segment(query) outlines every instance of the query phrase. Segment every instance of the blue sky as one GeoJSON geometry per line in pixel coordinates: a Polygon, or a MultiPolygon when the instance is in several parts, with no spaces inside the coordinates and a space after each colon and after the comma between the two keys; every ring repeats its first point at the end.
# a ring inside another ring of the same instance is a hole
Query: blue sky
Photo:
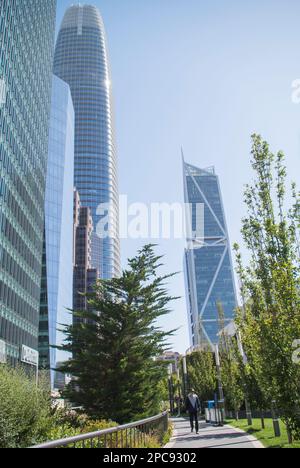
{"type": "MultiPolygon", "coordinates": [[[[214,165],[220,178],[231,241],[241,242],[240,230],[244,207],[242,201],[243,186],[253,178],[249,161],[250,135],[254,132],[261,133],[270,143],[275,152],[281,148],[286,154],[289,173],[298,184],[300,177],[300,106],[291,102],[291,83],[300,76],[300,2],[296,0],[255,0],[249,1],[219,0],[93,0],[102,13],[107,33],[112,74],[119,164],[120,194],[127,194],[131,202],[183,202],[182,172],[180,150],[183,145],[186,160],[201,167],[214,165]]],[[[172,316],[161,321],[164,328],[181,327],[173,341],[174,349],[183,352],[189,347],[183,274],[179,274],[170,285],[171,292],[183,298],[174,305],[172,316]]],[[[165,254],[166,271],[182,271],[184,240],[160,242],[159,251],[165,254]]],[[[143,242],[122,241],[122,256],[124,265],[127,257],[134,255],[143,242]]],[[[66,7],[75,2],[58,0],[58,25],[66,7]]]]}

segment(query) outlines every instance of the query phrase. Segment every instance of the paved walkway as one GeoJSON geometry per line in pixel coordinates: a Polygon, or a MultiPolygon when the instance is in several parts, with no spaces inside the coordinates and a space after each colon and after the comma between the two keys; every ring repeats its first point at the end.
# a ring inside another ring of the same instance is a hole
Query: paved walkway
{"type": "Polygon", "coordinates": [[[176,449],[215,448],[263,448],[262,444],[253,437],[238,429],[232,428],[231,426],[217,427],[201,422],[198,435],[191,433],[189,421],[183,418],[171,419],[174,426],[174,431],[173,436],[169,444],[167,444],[165,448],[170,449],[176,449]]]}

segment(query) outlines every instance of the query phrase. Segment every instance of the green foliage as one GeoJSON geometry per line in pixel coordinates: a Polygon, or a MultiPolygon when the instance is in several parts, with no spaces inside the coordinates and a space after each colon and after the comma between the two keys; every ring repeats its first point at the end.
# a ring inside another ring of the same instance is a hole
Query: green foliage
{"type": "Polygon", "coordinates": [[[234,349],[230,348],[226,350],[222,350],[220,357],[221,361],[221,376],[224,394],[225,396],[226,409],[230,411],[239,411],[243,403],[245,398],[244,387],[242,379],[240,366],[234,349]]]}
{"type": "Polygon", "coordinates": [[[263,430],[261,427],[261,419],[253,419],[253,423],[252,426],[248,426],[247,420],[242,420],[236,421],[228,420],[227,423],[234,427],[241,429],[249,434],[253,436],[263,444],[267,448],[300,448],[300,443],[295,443],[291,445],[288,442],[288,438],[285,425],[281,420],[280,423],[281,437],[275,437],[274,434],[273,422],[272,419],[265,419],[265,427],[263,430]]]}
{"type": "Polygon", "coordinates": [[[239,365],[241,382],[243,383],[245,396],[247,398],[252,409],[260,410],[263,413],[266,409],[270,408],[270,400],[269,402],[260,387],[257,377],[255,373],[255,369],[249,364],[245,364],[240,356],[238,356],[239,365]]]}
{"type": "Polygon", "coordinates": [[[88,420],[84,427],[81,431],[81,433],[88,433],[100,431],[106,429],[112,428],[117,426],[117,423],[111,421],[101,420],[97,420],[99,421],[88,420]]]}
{"type": "Polygon", "coordinates": [[[122,277],[109,280],[99,280],[93,293],[88,296],[89,311],[75,311],[74,316],[77,320],[73,325],[65,329],[66,341],[62,349],[72,354],[74,358],[66,363],[62,371],[69,373],[74,377],[66,392],[66,396],[77,406],[83,407],[85,412],[92,418],[115,420],[122,424],[153,415],[160,411],[162,397],[160,389],[160,382],[166,375],[166,364],[155,359],[167,349],[166,339],[174,332],[165,333],[157,325],[158,318],[169,313],[169,304],[174,298],[168,295],[165,284],[172,275],[158,276],[161,258],[155,255],[153,246],[149,245],[141,250],[135,258],[129,260],[129,268],[123,272],[122,277]]]}
{"type": "Polygon", "coordinates": [[[225,316],[223,307],[221,303],[217,304],[219,318],[220,332],[219,350],[220,358],[220,375],[222,382],[225,400],[226,409],[230,411],[234,411],[237,413],[240,409],[245,398],[245,389],[244,382],[242,378],[240,354],[238,347],[236,338],[228,336],[225,331],[225,316]]]}
{"type": "Polygon", "coordinates": [[[169,378],[165,377],[158,383],[157,389],[159,397],[160,403],[160,411],[158,412],[163,412],[168,410],[169,406],[169,396],[168,383],[168,379],[169,378]]]}
{"type": "MultiPolygon", "coordinates": [[[[76,448],[78,449],[83,448],[115,448],[120,447],[122,441],[123,448],[160,448],[161,446],[166,444],[171,436],[171,427],[165,433],[165,431],[161,424],[157,426],[159,427],[149,428],[147,433],[139,429],[131,429],[120,431],[104,437],[94,439],[94,441],[87,440],[83,443],[82,441],[75,444],[75,446],[71,444],[72,448],[76,448]]],[[[50,440],[59,440],[57,439],[72,437],[77,435],[93,433],[118,426],[115,422],[102,420],[96,421],[90,420],[85,418],[85,422],[84,426],[75,428],[67,424],[55,426],[52,430],[50,440]]]]}
{"type": "Polygon", "coordinates": [[[162,441],[162,445],[163,447],[169,443],[172,437],[173,433],[173,427],[170,423],[167,431],[164,435],[162,441]]]}
{"type": "Polygon", "coordinates": [[[53,417],[55,426],[68,426],[72,428],[81,430],[87,425],[88,425],[90,421],[87,415],[83,413],[78,413],[78,412],[67,407],[61,408],[63,407],[57,407],[53,417]]]}
{"type": "Polygon", "coordinates": [[[148,448],[152,449],[161,448],[162,446],[162,444],[160,438],[161,437],[146,435],[146,439],[144,443],[138,443],[136,448],[148,448]]]}
{"type": "MultiPolygon", "coordinates": [[[[86,415],[63,409],[56,410],[52,407],[48,387],[36,387],[36,383],[21,369],[12,369],[5,366],[0,366],[0,448],[24,448],[45,442],[67,438],[115,427],[117,423],[110,421],[89,419],[86,415]]],[[[156,428],[149,434],[135,433],[136,447],[159,448],[169,433],[165,433],[161,428],[156,428]]],[[[117,446],[117,437],[114,433],[111,438],[107,439],[112,448],[117,446]]],[[[95,442],[100,448],[104,448],[104,439],[95,442]]],[[[84,447],[91,448],[91,441],[86,441],[84,447]]],[[[75,448],[82,448],[82,442],[76,444],[75,448]]],[[[129,440],[131,431],[127,435],[129,440]]],[[[123,436],[125,441],[125,430],[123,436]]]]}
{"type": "Polygon", "coordinates": [[[49,392],[41,387],[37,388],[34,380],[25,374],[22,369],[12,369],[0,364],[0,448],[18,448],[30,446],[45,440],[48,432],[51,427],[52,413],[49,392]]]}
{"type": "MultiPolygon", "coordinates": [[[[77,413],[73,411],[62,409],[56,411],[53,417],[51,429],[47,432],[47,441],[58,440],[65,438],[73,437],[82,434],[90,433],[95,432],[106,429],[112,428],[117,426],[117,423],[111,421],[99,420],[100,421],[88,419],[87,415],[77,413]]],[[[81,446],[79,442],[78,447],[79,449],[81,446]]]]}
{"type": "Polygon", "coordinates": [[[217,378],[215,362],[213,353],[209,350],[204,350],[202,351],[197,351],[187,356],[187,364],[188,372],[189,386],[195,390],[199,397],[202,402],[214,399],[214,394],[216,390],[217,386],[217,378]]]}
{"type": "Polygon", "coordinates": [[[300,338],[300,294],[299,243],[300,211],[300,197],[293,184],[291,193],[292,207],[287,210],[286,191],[286,170],[283,164],[284,156],[280,151],[275,157],[270,151],[268,144],[259,136],[253,135],[252,164],[256,177],[253,185],[246,188],[245,197],[248,213],[243,222],[243,238],[252,258],[248,267],[244,268],[238,246],[235,246],[243,300],[243,307],[239,312],[237,321],[248,360],[248,365],[259,386],[263,400],[274,403],[282,412],[282,417],[296,437],[300,437],[300,419],[299,415],[300,399],[300,366],[293,362],[293,342],[300,338]]]}
{"type": "Polygon", "coordinates": [[[41,443],[63,439],[71,437],[74,437],[80,434],[79,429],[77,429],[65,423],[66,424],[60,425],[53,425],[47,433],[47,435],[41,442],[41,443]]]}

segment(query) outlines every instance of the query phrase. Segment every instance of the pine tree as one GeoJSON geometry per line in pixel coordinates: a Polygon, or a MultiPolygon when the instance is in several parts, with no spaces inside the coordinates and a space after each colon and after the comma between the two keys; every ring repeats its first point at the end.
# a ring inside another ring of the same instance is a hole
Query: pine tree
{"type": "Polygon", "coordinates": [[[65,327],[66,341],[60,349],[72,354],[73,358],[63,365],[62,371],[72,375],[72,380],[64,395],[77,406],[82,407],[89,416],[96,419],[111,419],[121,424],[157,414],[160,410],[161,398],[161,380],[166,377],[166,364],[156,359],[168,348],[167,339],[176,331],[165,332],[156,324],[159,318],[170,313],[169,303],[177,298],[169,296],[166,287],[166,281],[174,275],[159,276],[158,271],[161,266],[161,257],[155,255],[154,246],[148,245],[141,250],[136,257],[130,260],[128,269],[124,271],[121,277],[109,280],[98,280],[93,293],[88,296],[89,311],[74,311],[74,325],[65,327]]]}

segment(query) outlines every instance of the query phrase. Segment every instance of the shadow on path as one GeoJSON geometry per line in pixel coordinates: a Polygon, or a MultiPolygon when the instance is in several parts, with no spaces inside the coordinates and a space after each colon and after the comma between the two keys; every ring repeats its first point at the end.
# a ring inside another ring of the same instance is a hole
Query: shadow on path
{"type": "Polygon", "coordinates": [[[209,424],[201,423],[199,427],[199,434],[191,433],[189,422],[187,419],[181,418],[172,419],[174,426],[174,432],[173,437],[170,442],[165,448],[184,448],[188,449],[201,448],[263,448],[261,444],[252,436],[242,431],[233,428],[229,426],[219,427],[215,427],[209,424]]]}

